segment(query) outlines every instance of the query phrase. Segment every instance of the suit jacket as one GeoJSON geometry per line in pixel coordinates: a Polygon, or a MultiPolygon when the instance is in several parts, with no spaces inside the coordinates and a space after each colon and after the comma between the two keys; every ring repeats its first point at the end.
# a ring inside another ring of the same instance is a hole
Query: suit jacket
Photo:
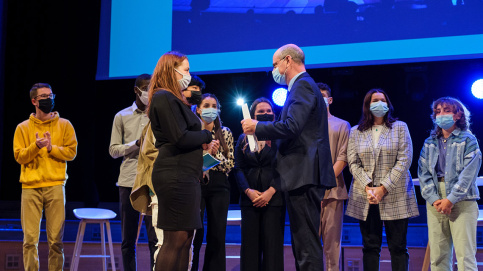
{"type": "Polygon", "coordinates": [[[272,197],[270,201],[270,206],[282,206],[283,204],[280,188],[274,180],[272,164],[276,154],[276,149],[265,144],[265,145],[261,152],[251,152],[248,146],[243,150],[244,146],[248,143],[245,139],[245,134],[241,134],[237,142],[235,149],[235,168],[237,184],[240,190],[240,206],[253,206],[252,202],[245,193],[246,188],[256,189],[261,192],[263,192],[272,187],[277,191],[272,197]]]}
{"type": "Polygon", "coordinates": [[[413,154],[412,143],[407,126],[404,122],[397,121],[392,124],[392,128],[388,128],[384,124],[381,132],[378,143],[374,150],[374,146],[371,128],[363,132],[357,130],[358,126],[353,127],[349,136],[348,151],[348,163],[350,171],[353,176],[353,181],[351,185],[346,215],[353,217],[360,220],[366,220],[369,208],[369,203],[366,196],[365,187],[372,182],[374,186],[384,185],[388,192],[383,198],[379,205],[380,214],[381,220],[394,220],[412,217],[419,215],[412,179],[409,170],[412,160],[413,154]]]}
{"type": "Polygon", "coordinates": [[[258,122],[255,135],[259,138],[264,138],[276,140],[277,150],[276,160],[277,178],[281,183],[281,191],[290,191],[306,185],[313,185],[331,188],[336,186],[335,177],[332,165],[328,132],[328,119],[326,107],[323,97],[314,81],[305,71],[295,81],[288,95],[278,120],[274,122],[258,122]]]}

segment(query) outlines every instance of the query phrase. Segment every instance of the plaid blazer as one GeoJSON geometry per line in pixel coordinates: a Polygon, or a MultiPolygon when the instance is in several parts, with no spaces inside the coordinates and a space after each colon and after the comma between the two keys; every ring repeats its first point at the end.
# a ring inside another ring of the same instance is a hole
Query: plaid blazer
{"type": "Polygon", "coordinates": [[[358,126],[353,127],[350,134],[347,153],[349,169],[353,176],[353,180],[349,192],[349,198],[346,215],[365,221],[369,210],[369,203],[366,197],[365,187],[370,184],[374,186],[384,185],[388,192],[383,198],[379,205],[380,214],[381,220],[395,220],[418,216],[419,214],[418,208],[411,176],[409,170],[413,156],[412,143],[407,126],[404,122],[397,121],[392,124],[392,128],[389,128],[384,125],[376,148],[374,148],[371,128],[363,132],[357,130],[358,126]]]}

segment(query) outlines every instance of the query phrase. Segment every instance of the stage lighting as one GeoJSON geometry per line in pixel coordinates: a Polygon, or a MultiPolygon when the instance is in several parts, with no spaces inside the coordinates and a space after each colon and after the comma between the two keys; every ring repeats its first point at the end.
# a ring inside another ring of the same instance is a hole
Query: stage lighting
{"type": "Polygon", "coordinates": [[[472,84],[471,91],[474,96],[479,99],[483,99],[483,79],[479,79],[472,84]]]}
{"type": "Polygon", "coordinates": [[[240,106],[243,105],[245,102],[243,98],[238,98],[236,103],[238,103],[236,104],[240,106]]]}
{"type": "Polygon", "coordinates": [[[283,88],[277,88],[272,94],[272,99],[275,104],[281,107],[284,105],[287,95],[287,89],[283,88]]]}

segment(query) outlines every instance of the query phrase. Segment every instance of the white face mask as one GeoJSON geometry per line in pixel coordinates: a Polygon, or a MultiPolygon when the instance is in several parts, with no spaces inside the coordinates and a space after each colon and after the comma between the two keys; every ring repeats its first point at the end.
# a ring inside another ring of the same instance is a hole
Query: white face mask
{"type": "Polygon", "coordinates": [[[139,97],[141,101],[144,105],[147,105],[149,100],[148,91],[143,91],[140,89],[138,87],[138,91],[139,89],[141,93],[141,95],[139,95],[139,97]]]}
{"type": "Polygon", "coordinates": [[[180,86],[180,90],[182,90],[186,89],[189,85],[191,81],[191,77],[190,75],[181,73],[179,70],[175,69],[174,70],[183,76],[183,78],[179,80],[178,81],[178,82],[180,86]]]}
{"type": "Polygon", "coordinates": [[[324,97],[324,102],[325,100],[326,107],[329,107],[329,102],[327,97],[324,97]]]}

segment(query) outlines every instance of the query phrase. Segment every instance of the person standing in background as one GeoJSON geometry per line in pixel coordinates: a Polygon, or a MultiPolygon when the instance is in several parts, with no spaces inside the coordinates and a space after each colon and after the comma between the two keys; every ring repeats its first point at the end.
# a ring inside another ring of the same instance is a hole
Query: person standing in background
{"type": "Polygon", "coordinates": [[[66,119],[60,118],[58,112],[52,112],[55,97],[49,84],[41,83],[35,83],[30,90],[31,103],[35,106],[35,112],[30,115],[29,119],[19,124],[15,130],[14,139],[14,158],[21,166],[20,184],[22,182],[21,209],[21,224],[24,235],[23,246],[23,258],[25,270],[39,270],[39,264],[38,247],[42,214],[45,209],[47,242],[49,247],[48,270],[63,271],[64,259],[64,251],[63,240],[65,221],[65,185],[68,177],[66,172],[67,161],[71,161],[76,157],[77,149],[77,141],[73,125],[66,119]]]}
{"type": "Polygon", "coordinates": [[[341,235],[342,231],[344,202],[348,197],[347,191],[342,173],[347,164],[347,148],[351,126],[348,122],[334,116],[330,112],[330,106],[333,102],[330,88],[327,84],[321,83],[316,83],[324,98],[327,107],[328,121],[329,138],[331,154],[334,172],[336,177],[337,186],[325,191],[325,195],[321,207],[321,222],[319,232],[323,242],[323,248],[325,259],[325,271],[336,271],[340,270],[341,235]]]}
{"type": "MultiPolygon", "coordinates": [[[[228,180],[228,174],[234,166],[234,140],[231,130],[227,127],[223,126],[219,115],[221,106],[215,95],[208,93],[202,95],[201,101],[196,108],[196,114],[201,118],[205,130],[211,131],[213,140],[210,149],[206,151],[221,162],[219,164],[203,174],[204,176],[201,186],[202,195],[201,200],[201,217],[203,222],[205,210],[206,208],[207,220],[206,246],[203,267],[203,271],[222,271],[226,269],[226,259],[225,244],[227,217],[230,199],[230,184],[228,180]]],[[[196,232],[193,244],[194,250],[192,270],[198,270],[199,258],[199,252],[202,244],[204,233],[204,226],[196,232]]]]}
{"type": "Polygon", "coordinates": [[[358,219],[363,243],[363,266],[364,270],[378,271],[379,267],[384,225],[391,258],[391,266],[393,271],[407,271],[409,267],[409,254],[407,248],[408,219],[419,215],[414,188],[409,170],[412,160],[413,152],[411,139],[407,125],[393,117],[394,110],[387,94],[382,89],[372,89],[366,93],[363,101],[362,114],[359,124],[351,129],[347,151],[349,168],[353,176],[346,215],[358,219]]]}
{"type": "MultiPolygon", "coordinates": [[[[139,142],[143,128],[148,124],[149,120],[145,112],[146,106],[148,102],[148,87],[151,76],[148,74],[142,74],[136,78],[134,86],[134,91],[136,98],[132,105],[122,110],[115,115],[113,124],[109,149],[109,154],[114,158],[123,157],[117,184],[119,188],[119,195],[121,222],[122,241],[121,248],[124,271],[133,271],[137,269],[136,258],[136,242],[140,218],[140,213],[133,208],[131,204],[130,197],[136,176],[137,165],[140,147],[139,142]]],[[[151,264],[151,270],[154,266],[154,256],[157,240],[155,231],[152,222],[151,216],[144,216],[145,224],[147,232],[151,264]]]]}
{"type": "MultiPolygon", "coordinates": [[[[285,203],[279,185],[274,178],[272,162],[275,158],[276,150],[271,141],[265,141],[260,138],[258,140],[259,148],[258,152],[251,152],[249,147],[247,138],[245,134],[241,134],[235,148],[235,166],[236,178],[240,193],[240,205],[242,221],[241,230],[240,271],[278,271],[284,269],[283,249],[285,220],[285,203]]],[[[275,117],[271,102],[267,99],[262,97],[255,100],[250,107],[250,116],[259,121],[274,121],[275,117]]]]}
{"type": "Polygon", "coordinates": [[[477,245],[477,221],[479,213],[477,202],[480,197],[479,191],[476,181],[482,162],[482,156],[477,139],[470,130],[470,113],[460,101],[451,97],[444,97],[433,102],[431,119],[435,122],[429,138],[425,140],[420,156],[418,166],[418,175],[421,187],[421,193],[426,202],[428,225],[428,235],[430,251],[431,271],[453,270],[453,247],[454,247],[458,265],[458,270],[478,270],[476,259],[477,245]]]}

